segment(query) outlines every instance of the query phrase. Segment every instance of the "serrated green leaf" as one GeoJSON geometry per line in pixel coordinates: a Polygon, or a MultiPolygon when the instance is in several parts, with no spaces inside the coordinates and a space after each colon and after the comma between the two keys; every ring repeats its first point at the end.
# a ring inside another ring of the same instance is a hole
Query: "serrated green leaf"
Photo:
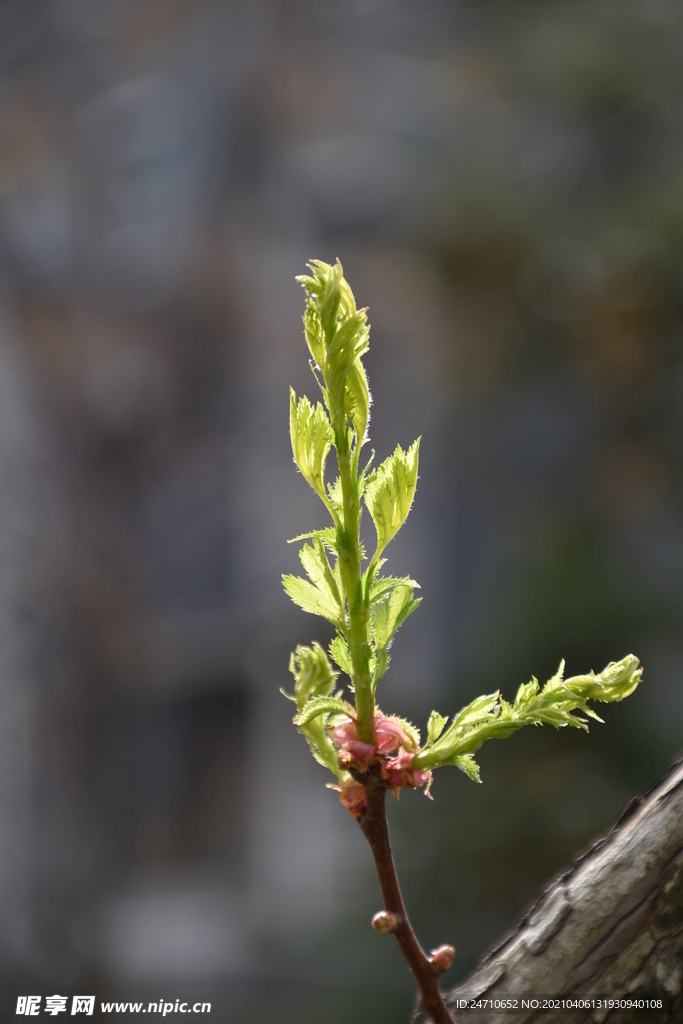
{"type": "Polygon", "coordinates": [[[311,295],[318,295],[322,291],[323,283],[319,276],[315,272],[314,263],[320,261],[313,261],[306,265],[313,271],[313,275],[296,275],[295,280],[311,295]]]}
{"type": "Polygon", "coordinates": [[[327,489],[329,500],[339,519],[341,521],[343,517],[343,496],[340,477],[338,476],[333,483],[329,484],[327,489]]]}
{"type": "Polygon", "coordinates": [[[325,652],[317,642],[311,648],[299,646],[290,658],[290,670],[294,676],[296,697],[292,698],[282,690],[287,698],[296,700],[299,714],[293,719],[299,726],[299,731],[304,735],[315,759],[330,770],[340,780],[344,774],[338,763],[335,749],[326,731],[331,709],[335,713],[341,704],[345,714],[347,706],[340,702],[336,695],[330,696],[338,673],[333,670],[325,652]],[[309,709],[309,720],[301,720],[301,716],[305,709],[309,709]],[[323,702],[322,709],[319,701],[323,702]]]}
{"type": "Polygon", "coordinates": [[[298,552],[301,561],[311,583],[292,575],[283,576],[283,586],[290,598],[305,611],[322,616],[337,625],[344,622],[344,609],[343,602],[334,573],[330,567],[321,538],[315,536],[313,546],[306,545],[298,552]]]}
{"type": "Polygon", "coordinates": [[[347,300],[347,292],[351,292],[346,284],[346,289],[342,290],[343,271],[339,260],[333,266],[319,260],[311,260],[308,265],[312,275],[300,275],[295,279],[304,287],[308,294],[309,300],[317,302],[320,318],[325,335],[329,338],[333,332],[338,311],[343,299],[347,300]]]}
{"type": "Polygon", "coordinates": [[[554,677],[546,687],[553,696],[564,693],[582,700],[595,700],[603,702],[621,701],[636,689],[642,675],[642,669],[638,669],[638,659],[632,654],[618,662],[612,662],[598,675],[592,672],[587,675],[573,677],[563,682],[554,677]]]}
{"type": "Polygon", "coordinates": [[[376,579],[378,573],[382,566],[386,563],[387,559],[383,558],[375,558],[369,564],[362,576],[362,581],[366,604],[370,606],[370,595],[371,589],[376,579]]]}
{"type": "Polygon", "coordinates": [[[327,733],[326,728],[329,716],[323,715],[312,720],[299,728],[300,733],[304,736],[316,761],[331,771],[340,781],[344,776],[344,772],[339,765],[334,746],[327,733]]]}
{"type": "Polygon", "coordinates": [[[420,438],[405,452],[398,446],[393,454],[367,478],[364,496],[365,503],[373,519],[377,534],[377,548],[375,559],[380,554],[402,526],[409,512],[414,497],[418,470],[418,457],[420,438]]]}
{"type": "Polygon", "coordinates": [[[325,353],[324,334],[319,310],[316,302],[308,301],[303,318],[304,331],[309,350],[316,365],[322,370],[325,360],[325,353]]]}
{"type": "MultiPolygon", "coordinates": [[[[339,279],[340,303],[340,314],[345,317],[353,315],[357,309],[354,295],[348,283],[344,277],[342,272],[339,279]]],[[[341,264],[339,264],[340,268],[341,271],[341,264]]]]}
{"type": "Polygon", "coordinates": [[[331,771],[340,779],[345,775],[339,768],[334,755],[334,748],[330,743],[330,749],[321,748],[314,737],[309,734],[307,730],[300,730],[307,740],[309,747],[314,758],[317,762],[331,771]]]}
{"type": "Polygon", "coordinates": [[[343,278],[343,272],[341,264],[338,259],[334,265],[329,265],[321,261],[314,261],[314,273],[319,276],[323,286],[317,297],[322,322],[329,348],[329,339],[333,334],[341,299],[340,283],[343,278]]]}
{"type": "Polygon", "coordinates": [[[299,542],[303,540],[319,538],[330,550],[336,550],[336,529],[333,527],[329,527],[310,531],[303,533],[287,541],[288,544],[299,542]]]}
{"type": "Polygon", "coordinates": [[[373,693],[374,693],[378,681],[388,669],[391,659],[386,649],[375,649],[372,654],[370,664],[373,693]]]}
{"type": "Polygon", "coordinates": [[[374,460],[375,452],[373,449],[366,465],[359,474],[358,479],[358,496],[360,501],[364,493],[367,479],[371,471],[371,466],[374,460]]]}
{"type": "Polygon", "coordinates": [[[455,730],[473,726],[483,721],[488,721],[493,713],[499,713],[499,692],[492,694],[482,695],[463,708],[454,718],[451,729],[455,730]]]}
{"type": "Polygon", "coordinates": [[[419,605],[421,599],[413,599],[411,586],[398,585],[387,595],[372,605],[370,616],[370,630],[376,649],[387,649],[393,636],[403,622],[419,605]]]}
{"type": "Polygon", "coordinates": [[[537,678],[533,677],[529,683],[520,685],[515,698],[514,707],[520,709],[530,704],[535,698],[539,690],[539,684],[537,678]]]}
{"type": "Polygon", "coordinates": [[[368,386],[365,370],[360,359],[356,359],[349,371],[346,380],[344,395],[344,407],[346,415],[352,421],[356,437],[357,453],[367,439],[367,429],[369,421],[371,397],[368,386]]]}
{"type": "Polygon", "coordinates": [[[320,403],[313,406],[306,396],[302,396],[297,403],[295,392],[290,388],[290,435],[295,462],[303,476],[309,484],[327,505],[324,477],[326,459],[334,439],[334,434],[327,414],[320,403]]]}
{"type": "Polygon", "coordinates": [[[526,725],[551,725],[557,728],[567,727],[587,730],[587,720],[574,712],[579,711],[591,717],[598,717],[587,704],[587,700],[616,701],[632,693],[640,680],[642,671],[638,666],[638,659],[630,655],[620,662],[610,663],[600,675],[591,674],[562,680],[563,664],[541,691],[535,678],[519,688],[513,706],[501,699],[498,694],[479,697],[460,712],[451,725],[433,744],[414,759],[415,768],[432,769],[444,764],[455,764],[454,759],[474,752],[488,739],[506,737],[526,725]]]}
{"type": "Polygon", "coordinates": [[[327,557],[323,543],[319,536],[313,539],[313,545],[304,545],[299,552],[300,560],[311,582],[320,589],[325,591],[329,594],[340,611],[342,610],[342,603],[335,579],[327,557]]]}
{"type": "Polygon", "coordinates": [[[431,745],[437,740],[443,731],[447,722],[447,718],[435,711],[432,711],[428,720],[427,729],[428,744],[431,745]]]}
{"type": "Polygon", "coordinates": [[[339,673],[333,670],[324,650],[319,643],[314,642],[312,648],[299,645],[290,657],[289,670],[294,679],[295,687],[295,697],[291,698],[285,691],[281,690],[287,698],[296,700],[299,712],[301,711],[309,699],[322,696],[327,697],[331,694],[339,673]]]}
{"type": "Polygon", "coordinates": [[[321,590],[300,577],[289,575],[283,575],[282,580],[285,591],[295,604],[308,613],[321,616],[336,625],[340,624],[342,618],[337,604],[329,593],[321,590]]]}
{"type": "Polygon", "coordinates": [[[447,763],[458,768],[466,774],[473,781],[477,783],[481,783],[480,771],[479,767],[472,754],[464,754],[466,755],[457,756],[447,763]]]}
{"type": "MultiPolygon", "coordinates": [[[[420,589],[420,585],[409,577],[397,578],[391,577],[382,577],[374,580],[370,587],[369,602],[371,605],[380,600],[397,587],[404,587],[412,589],[420,589]]],[[[382,563],[386,560],[379,560],[382,563]]]]}
{"type": "Polygon", "coordinates": [[[306,704],[303,710],[294,720],[296,724],[300,727],[304,726],[314,719],[324,714],[336,713],[351,717],[353,716],[353,708],[348,703],[332,697],[319,697],[311,700],[306,704]]]}
{"type": "Polygon", "coordinates": [[[367,314],[365,310],[358,310],[340,323],[333,336],[329,341],[327,346],[325,366],[323,371],[331,401],[336,408],[340,408],[350,370],[369,348],[369,327],[367,323],[367,314]]]}
{"type": "Polygon", "coordinates": [[[348,647],[344,638],[339,635],[332,640],[329,649],[331,657],[341,670],[351,677],[353,671],[351,657],[348,647]]]}

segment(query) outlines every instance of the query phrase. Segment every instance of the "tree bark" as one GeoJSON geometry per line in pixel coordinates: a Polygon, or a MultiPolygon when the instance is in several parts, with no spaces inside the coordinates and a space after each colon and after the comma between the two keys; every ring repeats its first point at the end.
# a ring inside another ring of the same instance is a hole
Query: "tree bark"
{"type": "MultiPolygon", "coordinates": [[[[550,884],[508,935],[485,956],[476,970],[445,997],[457,1021],[470,1019],[477,1024],[516,1024],[524,1021],[603,1022],[683,1022],[683,758],[644,796],[633,799],[612,830],[574,863],[571,869],[550,884]],[[636,1014],[633,1009],[594,1009],[557,1013],[521,1006],[522,998],[555,997],[661,998],[663,1008],[636,1014]],[[488,1009],[474,1013],[462,1010],[462,999],[518,999],[516,1012],[488,1009]]],[[[412,1024],[426,1024],[426,1017],[418,1012],[412,1024]]]]}

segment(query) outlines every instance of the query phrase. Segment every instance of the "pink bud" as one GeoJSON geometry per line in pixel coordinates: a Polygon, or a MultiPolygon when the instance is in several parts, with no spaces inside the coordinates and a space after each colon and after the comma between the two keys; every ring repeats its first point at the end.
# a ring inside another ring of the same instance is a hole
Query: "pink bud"
{"type": "Polygon", "coordinates": [[[393,913],[386,911],[380,911],[373,916],[372,921],[372,927],[377,931],[383,934],[392,933],[396,930],[399,924],[399,916],[393,913]]]}
{"type": "Polygon", "coordinates": [[[333,732],[333,740],[338,747],[350,740],[356,740],[355,722],[349,720],[338,725],[333,732]]]}
{"type": "Polygon", "coordinates": [[[372,762],[375,755],[375,747],[371,744],[367,744],[357,740],[348,740],[341,748],[338,755],[339,763],[344,767],[348,767],[350,763],[359,765],[362,771],[366,771],[369,766],[372,762]]]}
{"type": "Polygon", "coordinates": [[[452,966],[456,953],[455,947],[449,945],[443,945],[431,951],[430,956],[431,961],[440,973],[446,971],[452,966]]]}
{"type": "Polygon", "coordinates": [[[409,735],[401,723],[394,719],[384,716],[376,716],[374,722],[377,739],[378,751],[385,753],[390,753],[397,750],[401,746],[411,751],[415,751],[415,742],[409,735]]]}

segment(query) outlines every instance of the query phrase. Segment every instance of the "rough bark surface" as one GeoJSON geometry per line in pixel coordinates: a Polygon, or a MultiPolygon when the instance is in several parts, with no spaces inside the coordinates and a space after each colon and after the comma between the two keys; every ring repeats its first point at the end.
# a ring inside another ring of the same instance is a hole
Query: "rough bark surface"
{"type": "MultiPolygon", "coordinates": [[[[553,882],[501,943],[484,957],[478,968],[445,998],[456,1020],[470,1019],[477,1024],[511,1024],[532,1019],[537,1022],[554,1020],[618,1024],[629,1021],[683,1022],[683,760],[678,761],[646,795],[633,800],[609,834],[575,862],[571,869],[553,882]],[[629,1010],[578,1012],[560,1015],[527,1009],[512,1013],[496,1011],[459,1013],[456,1000],[471,999],[563,995],[606,995],[614,997],[662,997],[665,1009],[641,1015],[629,1010]]],[[[413,1024],[427,1024],[425,1016],[418,1013],[413,1024]]]]}

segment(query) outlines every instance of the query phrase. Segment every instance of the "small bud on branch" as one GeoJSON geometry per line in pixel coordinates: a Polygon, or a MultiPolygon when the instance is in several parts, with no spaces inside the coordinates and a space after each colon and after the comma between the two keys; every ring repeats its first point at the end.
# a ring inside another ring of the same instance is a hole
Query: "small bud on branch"
{"type": "Polygon", "coordinates": [[[399,916],[393,913],[386,911],[380,911],[374,915],[371,922],[373,929],[382,934],[387,934],[395,932],[400,922],[399,916]]]}
{"type": "Polygon", "coordinates": [[[455,959],[456,951],[454,947],[450,945],[442,945],[431,951],[430,956],[431,961],[440,974],[451,967],[455,959]]]}

